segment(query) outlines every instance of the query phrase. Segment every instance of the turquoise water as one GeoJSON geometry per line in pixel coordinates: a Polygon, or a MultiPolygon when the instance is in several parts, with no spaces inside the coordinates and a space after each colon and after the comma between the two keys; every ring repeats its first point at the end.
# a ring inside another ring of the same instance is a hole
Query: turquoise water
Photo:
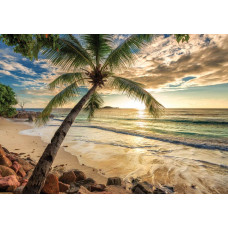
{"type": "MultiPolygon", "coordinates": [[[[118,175],[125,179],[129,179],[133,177],[139,177],[156,185],[163,184],[175,186],[177,193],[228,193],[228,109],[167,109],[165,115],[158,119],[154,119],[143,110],[125,109],[102,109],[96,113],[94,120],[87,122],[87,113],[81,113],[76,120],[69,132],[64,142],[69,152],[78,156],[80,162],[101,170],[101,172],[108,176],[118,175]]],[[[23,134],[39,135],[48,142],[69,111],[68,109],[58,109],[53,111],[55,117],[44,127],[24,131],[23,134]]]]}
{"type": "MultiPolygon", "coordinates": [[[[165,115],[158,119],[153,119],[145,110],[123,109],[104,109],[97,112],[94,120],[88,123],[86,113],[81,113],[75,121],[77,126],[88,128],[96,128],[105,131],[111,131],[119,133],[139,136],[149,138],[155,138],[159,140],[193,146],[193,147],[219,149],[228,151],[228,109],[167,109],[165,115]]],[[[68,110],[54,110],[55,118],[53,119],[62,121],[68,111],[68,110]]]]}

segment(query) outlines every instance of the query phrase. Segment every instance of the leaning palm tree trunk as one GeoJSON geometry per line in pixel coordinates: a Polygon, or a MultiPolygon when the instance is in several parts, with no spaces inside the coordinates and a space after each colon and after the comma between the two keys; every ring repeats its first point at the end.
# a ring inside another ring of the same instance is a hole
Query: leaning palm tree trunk
{"type": "Polygon", "coordinates": [[[36,166],[34,170],[32,175],[29,180],[23,191],[24,194],[39,194],[41,191],[44,185],[46,177],[47,176],[52,164],[61,145],[67,133],[74,121],[77,116],[87,101],[90,97],[95,91],[98,85],[94,85],[87,93],[87,94],[83,96],[79,102],[78,102],[65,119],[53,137],[50,144],[49,143],[44,152],[36,166]]]}

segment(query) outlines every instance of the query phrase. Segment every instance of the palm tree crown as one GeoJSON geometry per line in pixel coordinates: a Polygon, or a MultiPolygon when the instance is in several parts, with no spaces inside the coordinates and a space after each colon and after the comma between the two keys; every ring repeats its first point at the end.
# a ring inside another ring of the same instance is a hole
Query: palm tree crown
{"type": "MultiPolygon", "coordinates": [[[[59,46],[58,50],[45,48],[42,53],[53,62],[53,64],[62,68],[68,73],[63,74],[50,83],[49,87],[52,90],[60,86],[64,86],[63,90],[55,96],[51,100],[41,114],[40,118],[38,120],[39,123],[45,123],[48,119],[53,108],[64,105],[67,102],[73,97],[78,96],[80,86],[91,84],[93,86],[102,88],[108,86],[128,95],[131,98],[137,99],[144,103],[148,111],[155,117],[159,115],[163,109],[163,107],[159,102],[155,100],[151,94],[144,89],[142,84],[133,81],[126,78],[116,76],[119,70],[121,70],[132,65],[137,58],[137,53],[152,41],[153,35],[147,34],[136,35],[136,34],[130,36],[115,48],[114,49],[115,43],[114,35],[98,34],[91,34],[87,35],[82,35],[78,38],[72,35],[64,35],[59,38],[58,42],[59,46]]],[[[93,117],[96,110],[100,108],[103,103],[102,97],[95,91],[90,97],[85,106],[85,110],[89,112],[89,119],[93,117]]]]}

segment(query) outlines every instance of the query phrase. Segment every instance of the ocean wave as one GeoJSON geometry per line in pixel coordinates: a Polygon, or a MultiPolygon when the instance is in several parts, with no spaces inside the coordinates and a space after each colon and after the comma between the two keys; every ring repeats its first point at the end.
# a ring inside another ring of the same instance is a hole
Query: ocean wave
{"type": "MultiPolygon", "coordinates": [[[[170,138],[166,138],[159,135],[160,136],[154,136],[143,134],[138,132],[123,130],[112,128],[104,127],[93,125],[76,125],[76,124],[71,127],[81,128],[79,127],[99,129],[100,130],[112,132],[120,134],[135,136],[144,138],[148,139],[159,140],[159,141],[182,145],[198,148],[203,149],[217,150],[228,151],[228,146],[224,145],[211,144],[207,144],[204,142],[193,142],[189,140],[189,142],[187,139],[183,140],[169,137],[170,138]]],[[[47,126],[56,126],[58,125],[51,124],[47,126]]],[[[63,120],[59,120],[57,121],[61,121],[63,120]]]]}
{"type": "MultiPolygon", "coordinates": [[[[152,122],[156,123],[165,122],[181,123],[198,124],[202,124],[209,125],[207,124],[214,125],[228,125],[228,121],[218,120],[198,120],[180,119],[161,119],[143,118],[122,118],[113,117],[109,118],[104,118],[100,121],[97,119],[94,120],[101,122],[105,121],[103,120],[105,119],[109,120],[113,120],[134,121],[139,121],[139,119],[141,123],[143,121],[148,122],[152,122]]],[[[55,118],[54,120],[58,121],[62,121],[62,119],[59,119],[55,118]]],[[[79,120],[87,120],[84,118],[76,119],[79,120]]]]}

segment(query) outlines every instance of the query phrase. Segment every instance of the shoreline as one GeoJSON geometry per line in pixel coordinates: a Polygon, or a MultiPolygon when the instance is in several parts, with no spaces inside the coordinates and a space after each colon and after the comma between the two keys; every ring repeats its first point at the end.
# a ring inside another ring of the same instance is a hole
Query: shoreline
{"type": "MultiPolygon", "coordinates": [[[[30,129],[32,128],[28,125],[24,124],[24,120],[20,120],[16,119],[16,122],[14,119],[10,120],[0,117],[0,144],[8,149],[13,152],[19,154],[23,158],[29,157],[37,163],[39,159],[47,145],[41,138],[40,136],[33,136],[23,135],[19,134],[20,131],[30,129]]],[[[77,156],[65,151],[63,146],[61,146],[53,163],[52,168],[56,166],[63,166],[65,171],[73,169],[78,169],[84,172],[88,176],[92,178],[97,182],[102,184],[106,184],[107,178],[99,173],[95,168],[84,165],[79,163],[77,156]]]]}

